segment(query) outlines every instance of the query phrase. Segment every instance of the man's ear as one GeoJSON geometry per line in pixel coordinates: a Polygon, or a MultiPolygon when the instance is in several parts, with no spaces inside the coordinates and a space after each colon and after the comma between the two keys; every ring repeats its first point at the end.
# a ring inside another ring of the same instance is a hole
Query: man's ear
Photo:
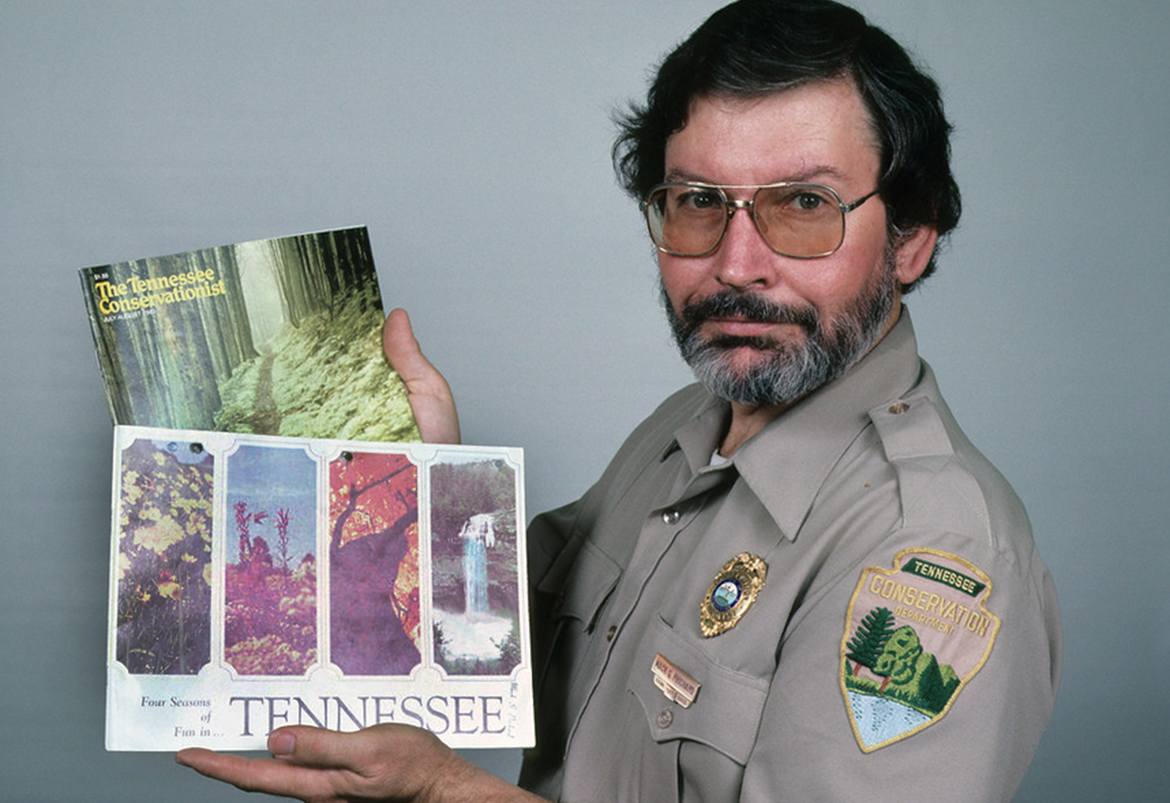
{"type": "Polygon", "coordinates": [[[938,237],[937,230],[932,226],[921,225],[899,239],[895,252],[896,266],[895,275],[902,287],[911,284],[921,276],[934,252],[938,237]]]}

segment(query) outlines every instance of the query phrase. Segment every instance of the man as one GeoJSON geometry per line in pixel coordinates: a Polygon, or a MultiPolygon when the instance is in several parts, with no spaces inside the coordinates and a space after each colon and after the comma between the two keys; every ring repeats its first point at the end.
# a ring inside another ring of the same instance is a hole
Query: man
{"type": "MultiPolygon", "coordinates": [[[[701,382],[674,395],[631,435],[598,483],[576,504],[537,518],[530,527],[539,746],[526,757],[520,785],[540,795],[569,801],[674,800],[1004,800],[1013,795],[1051,713],[1059,669],[1059,622],[1054,591],[1015,493],[957,429],[918,350],[901,297],[934,269],[935,244],[958,223],[959,197],[948,167],[948,130],[936,87],[893,41],[852,11],[825,0],[744,0],[717,13],[664,61],[645,105],[627,118],[614,155],[627,189],[640,200],[658,255],[664,305],[681,350],[701,382]]],[[[179,761],[238,785],[316,800],[518,798],[529,795],[472,767],[419,730],[392,725],[351,735],[288,727],[269,739],[276,761],[255,761],[185,750],[179,761]]],[[[446,385],[421,356],[401,312],[387,324],[387,354],[405,377],[426,438],[458,438],[457,422],[446,385]]]]}

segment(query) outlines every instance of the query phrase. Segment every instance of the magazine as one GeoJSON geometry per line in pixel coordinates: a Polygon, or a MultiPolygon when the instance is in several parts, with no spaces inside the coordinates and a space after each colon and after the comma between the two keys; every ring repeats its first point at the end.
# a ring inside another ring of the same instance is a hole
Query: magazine
{"type": "Polygon", "coordinates": [[[272,728],[295,723],[349,731],[389,721],[421,726],[456,748],[532,746],[534,737],[524,524],[523,455],[517,448],[362,442],[116,426],[114,446],[106,724],[108,750],[156,751],[198,746],[224,750],[262,749],[272,728]]]}
{"type": "Polygon", "coordinates": [[[360,227],[242,243],[82,269],[81,281],[113,423],[117,424],[375,441],[415,441],[420,439],[401,380],[384,359],[380,340],[384,316],[367,230],[360,227]]]}

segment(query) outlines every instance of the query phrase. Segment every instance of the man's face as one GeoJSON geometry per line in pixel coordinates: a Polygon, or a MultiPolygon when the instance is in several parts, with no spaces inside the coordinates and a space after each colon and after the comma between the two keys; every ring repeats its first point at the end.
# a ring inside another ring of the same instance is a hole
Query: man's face
{"type": "MultiPolygon", "coordinates": [[[[884,204],[875,196],[847,215],[845,242],[827,258],[797,259],[776,254],[763,240],[746,211],[736,212],[717,251],[703,257],[678,257],[658,253],[664,304],[684,357],[706,385],[723,398],[757,407],[789,403],[840,374],[880,338],[898,318],[901,283],[913,280],[914,266],[899,259],[899,250],[888,243],[884,204]]],[[[750,101],[713,97],[694,101],[685,127],[670,137],[666,145],[665,179],[725,185],[761,185],[782,182],[811,182],[833,187],[847,205],[876,189],[880,164],[878,144],[863,102],[851,80],[812,83],[750,101]]],[[[734,198],[750,198],[752,190],[729,190],[734,198]]]]}

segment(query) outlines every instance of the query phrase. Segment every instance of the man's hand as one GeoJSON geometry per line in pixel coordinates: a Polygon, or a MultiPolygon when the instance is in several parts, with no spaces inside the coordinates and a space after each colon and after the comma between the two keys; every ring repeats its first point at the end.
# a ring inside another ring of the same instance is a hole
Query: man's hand
{"type": "Polygon", "coordinates": [[[388,316],[383,329],[383,344],[385,355],[404,382],[410,405],[424,442],[435,443],[460,443],[460,432],[458,418],[453,396],[446,380],[422,353],[418,342],[414,336],[407,313],[401,309],[394,309],[388,316]]]}
{"type": "Polygon", "coordinates": [[[536,801],[535,797],[470,764],[427,731],[407,725],[384,724],[348,734],[302,726],[279,727],[268,737],[268,747],[274,758],[249,758],[197,748],[182,749],[176,756],[176,761],[206,776],[226,782],[248,792],[259,792],[301,799],[307,803],[351,803],[355,801],[414,801],[418,803],[467,803],[497,800],[536,801]]]}

